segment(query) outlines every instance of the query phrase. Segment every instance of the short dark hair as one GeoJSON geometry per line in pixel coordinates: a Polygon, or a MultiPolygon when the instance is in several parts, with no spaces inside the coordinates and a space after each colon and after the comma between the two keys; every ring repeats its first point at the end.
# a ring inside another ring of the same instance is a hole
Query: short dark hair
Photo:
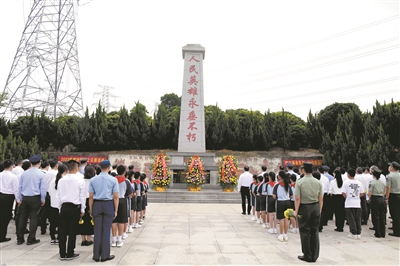
{"type": "Polygon", "coordinates": [[[120,165],[117,167],[117,171],[118,175],[123,175],[126,170],[126,167],[124,165],[120,165]]]}
{"type": "Polygon", "coordinates": [[[320,180],[321,176],[321,173],[317,171],[313,171],[315,172],[312,172],[312,176],[317,179],[320,180]]]}
{"type": "Polygon", "coordinates": [[[75,161],[71,160],[72,161],[68,161],[66,164],[68,171],[72,171],[76,168],[75,167],[79,165],[79,163],[75,161]]]}
{"type": "Polygon", "coordinates": [[[358,166],[356,170],[357,174],[362,174],[363,172],[363,168],[359,167],[358,166]]]}
{"type": "Polygon", "coordinates": [[[136,179],[140,178],[141,175],[140,172],[137,171],[135,172],[134,173],[135,180],[136,179]]]}
{"type": "Polygon", "coordinates": [[[263,180],[263,176],[259,175],[258,177],[257,175],[257,180],[260,182],[264,181],[263,180]]]}
{"type": "Polygon", "coordinates": [[[128,168],[128,170],[133,170],[134,169],[134,165],[129,165],[128,168]]]}
{"type": "Polygon", "coordinates": [[[296,182],[297,178],[297,177],[295,174],[291,174],[290,176],[290,180],[294,182],[296,182]]]}
{"type": "Polygon", "coordinates": [[[305,164],[304,163],[303,168],[305,172],[310,174],[311,173],[313,172],[313,168],[312,164],[305,164]]]}
{"type": "Polygon", "coordinates": [[[117,175],[117,173],[113,172],[112,172],[108,174],[112,175],[110,176],[116,177],[117,175]]]}
{"type": "Polygon", "coordinates": [[[9,159],[6,159],[3,164],[4,168],[4,169],[8,169],[9,168],[13,165],[14,165],[13,161],[9,159]]]}
{"type": "Polygon", "coordinates": [[[111,166],[113,167],[111,168],[115,169],[119,166],[116,164],[115,164],[111,166]]]}
{"type": "Polygon", "coordinates": [[[263,172],[267,171],[267,166],[264,165],[260,168],[262,168],[262,171],[265,171],[263,172]]]}
{"type": "Polygon", "coordinates": [[[48,161],[42,161],[41,164],[40,168],[41,167],[42,168],[46,168],[48,165],[49,167],[49,165],[48,161]]]}
{"type": "Polygon", "coordinates": [[[15,163],[17,165],[22,164],[23,160],[24,159],[17,159],[15,163]]]}
{"type": "Polygon", "coordinates": [[[51,159],[48,161],[50,165],[50,169],[51,167],[52,169],[58,164],[58,160],[54,159],[51,159]]]}
{"type": "Polygon", "coordinates": [[[84,179],[90,179],[95,176],[96,172],[95,173],[95,168],[93,166],[89,165],[87,165],[84,170],[84,179]]]}
{"type": "Polygon", "coordinates": [[[146,176],[145,172],[144,174],[143,172],[140,176],[140,180],[143,181],[145,180],[146,176]]]}
{"type": "Polygon", "coordinates": [[[354,177],[356,172],[353,168],[351,168],[347,170],[347,173],[352,177],[354,177]]]}
{"type": "Polygon", "coordinates": [[[21,164],[23,165],[21,166],[24,171],[28,170],[31,166],[32,165],[29,161],[25,161],[21,164]]]}
{"type": "Polygon", "coordinates": [[[318,171],[321,173],[324,173],[325,171],[323,167],[318,167],[318,171]]]}
{"type": "Polygon", "coordinates": [[[244,169],[245,171],[249,171],[249,167],[247,166],[245,166],[244,169]]]}

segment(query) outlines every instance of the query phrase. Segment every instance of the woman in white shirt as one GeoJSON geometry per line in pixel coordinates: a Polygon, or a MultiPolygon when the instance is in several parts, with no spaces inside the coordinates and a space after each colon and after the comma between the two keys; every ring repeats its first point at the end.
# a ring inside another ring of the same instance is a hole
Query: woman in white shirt
{"type": "Polygon", "coordinates": [[[56,198],[57,190],[57,186],[60,179],[67,174],[67,167],[63,164],[59,164],[58,168],[58,172],[55,178],[54,178],[50,181],[48,190],[50,197],[50,209],[49,216],[50,228],[51,244],[58,244],[58,237],[56,238],[55,234],[59,224],[59,213],[57,197],[56,198]]]}
{"type": "Polygon", "coordinates": [[[343,232],[345,213],[345,209],[344,205],[345,199],[342,194],[342,190],[343,182],[342,175],[340,170],[336,170],[335,169],[334,174],[335,179],[330,182],[329,193],[332,198],[331,203],[332,201],[333,212],[335,215],[335,221],[336,227],[335,231],[339,232],[343,232]]]}

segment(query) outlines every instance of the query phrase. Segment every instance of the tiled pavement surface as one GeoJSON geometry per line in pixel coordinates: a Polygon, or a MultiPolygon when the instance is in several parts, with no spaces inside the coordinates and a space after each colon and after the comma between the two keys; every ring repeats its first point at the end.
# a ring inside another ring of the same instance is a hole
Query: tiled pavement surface
{"type": "MultiPolygon", "coordinates": [[[[289,242],[280,242],[276,239],[277,235],[271,235],[258,224],[250,220],[250,216],[241,214],[240,206],[236,204],[211,204],[149,203],[145,224],[141,228],[136,230],[124,241],[125,245],[119,248],[112,248],[111,254],[115,255],[116,259],[103,263],[107,265],[202,265],[232,264],[249,265],[256,264],[279,265],[299,265],[308,263],[297,260],[297,256],[301,254],[301,249],[299,235],[289,233],[289,242]]],[[[347,232],[339,233],[334,231],[334,223],[330,220],[328,224],[320,234],[321,250],[317,265],[399,265],[399,251],[400,239],[388,236],[378,239],[371,236],[372,231],[368,230],[371,224],[363,226],[362,240],[354,240],[347,238],[347,232]]],[[[40,228],[37,235],[41,242],[35,245],[16,245],[15,228],[11,222],[8,236],[13,238],[10,242],[1,244],[1,265],[93,265],[97,263],[92,260],[92,247],[80,247],[80,236],[77,237],[77,245],[75,252],[80,254],[80,258],[70,261],[59,261],[58,246],[50,244],[50,238],[48,234],[40,236],[40,228]]]]}

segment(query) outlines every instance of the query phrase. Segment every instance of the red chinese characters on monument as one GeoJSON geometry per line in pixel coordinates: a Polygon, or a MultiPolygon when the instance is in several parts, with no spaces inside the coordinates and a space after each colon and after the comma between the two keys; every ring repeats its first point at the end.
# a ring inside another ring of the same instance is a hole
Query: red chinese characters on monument
{"type": "Polygon", "coordinates": [[[197,120],[198,118],[195,111],[195,108],[199,106],[197,102],[199,96],[197,87],[199,83],[198,77],[199,73],[198,69],[198,65],[197,63],[201,62],[195,56],[191,56],[188,62],[193,62],[189,66],[188,71],[190,74],[187,84],[189,84],[189,89],[187,90],[187,94],[190,95],[188,103],[187,103],[190,108],[194,110],[190,111],[186,120],[188,121],[188,125],[187,130],[190,132],[186,135],[188,142],[195,142],[197,139],[196,133],[199,129],[196,126],[197,120]]]}

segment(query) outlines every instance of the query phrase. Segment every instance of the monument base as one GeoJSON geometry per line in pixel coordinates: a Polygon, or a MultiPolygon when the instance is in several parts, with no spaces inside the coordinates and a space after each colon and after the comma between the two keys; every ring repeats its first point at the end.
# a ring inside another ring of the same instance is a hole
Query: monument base
{"type": "MultiPolygon", "coordinates": [[[[202,189],[216,189],[220,187],[217,183],[218,179],[218,173],[219,167],[215,165],[215,161],[216,153],[201,153],[179,152],[170,152],[166,154],[170,157],[170,162],[169,166],[170,170],[176,173],[179,171],[187,171],[187,162],[189,158],[195,155],[199,156],[203,162],[204,170],[210,171],[210,184],[202,184],[202,189]]],[[[173,183],[173,177],[169,185],[171,188],[178,189],[187,189],[187,183],[173,183]]]]}

